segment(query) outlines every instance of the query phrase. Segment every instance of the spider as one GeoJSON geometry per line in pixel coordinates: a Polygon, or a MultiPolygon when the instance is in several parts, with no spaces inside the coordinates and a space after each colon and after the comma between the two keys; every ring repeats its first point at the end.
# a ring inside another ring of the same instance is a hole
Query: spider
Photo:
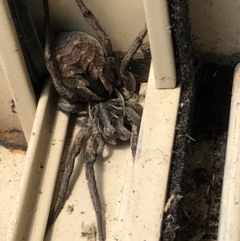
{"type": "Polygon", "coordinates": [[[118,139],[123,141],[130,140],[133,159],[135,157],[139,130],[141,120],[142,108],[137,102],[138,97],[135,93],[136,89],[136,80],[132,73],[128,71],[128,66],[129,62],[141,45],[143,40],[147,33],[147,29],[146,25],[136,38],[125,56],[120,63],[112,48],[111,42],[107,35],[103,30],[90,10],[85,5],[82,0],[76,0],[76,2],[89,25],[96,31],[99,41],[88,34],[80,31],[63,32],[58,35],[55,40],[55,44],[51,47],[50,34],[50,19],[48,1],[43,0],[46,26],[45,57],[46,65],[55,87],[60,96],[59,105],[60,109],[67,112],[77,113],[87,109],[89,117],[86,125],[80,129],[74,140],[67,157],[65,169],[57,199],[53,212],[49,219],[50,226],[55,221],[64,203],[68,190],[69,182],[73,171],[75,158],[77,157],[85,143],[85,169],[87,182],[96,216],[97,221],[98,237],[100,241],[105,241],[105,236],[103,215],[94,172],[94,164],[102,155],[105,143],[113,145],[117,144],[118,139]]]}

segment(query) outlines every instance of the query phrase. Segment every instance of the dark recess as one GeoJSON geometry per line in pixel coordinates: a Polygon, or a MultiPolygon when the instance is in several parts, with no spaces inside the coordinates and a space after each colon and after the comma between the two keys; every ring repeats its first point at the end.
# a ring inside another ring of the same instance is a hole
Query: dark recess
{"type": "Polygon", "coordinates": [[[196,86],[195,105],[193,115],[193,125],[191,135],[195,140],[191,142],[186,161],[186,168],[182,184],[182,194],[183,196],[181,205],[178,210],[179,216],[179,225],[178,234],[175,240],[181,241],[190,240],[216,240],[217,236],[220,206],[225,156],[231,97],[233,74],[234,68],[230,66],[221,66],[211,63],[202,63],[196,75],[196,86]]]}
{"type": "Polygon", "coordinates": [[[231,93],[233,74],[233,68],[228,66],[219,66],[215,64],[204,62],[192,51],[190,24],[188,10],[188,5],[186,0],[168,0],[177,72],[177,80],[182,86],[182,90],[173,151],[167,196],[167,199],[174,195],[174,198],[168,211],[164,213],[162,230],[160,241],[183,241],[187,240],[216,239],[221,195],[223,169],[225,152],[231,93]],[[196,157],[196,153],[200,155],[196,157]]]}
{"type": "Polygon", "coordinates": [[[26,0],[7,0],[8,4],[13,20],[19,40],[24,57],[27,67],[32,83],[34,90],[36,95],[39,95],[44,81],[47,76],[47,72],[44,59],[43,50],[41,45],[30,13],[28,4],[26,0]]]}
{"type": "Polygon", "coordinates": [[[192,135],[199,141],[204,139],[213,140],[224,133],[227,129],[228,125],[232,87],[233,75],[234,68],[231,66],[224,66],[205,62],[204,64],[203,62],[196,75],[196,88],[197,90],[195,98],[194,118],[193,125],[192,135]]]}
{"type": "Polygon", "coordinates": [[[182,184],[186,159],[186,155],[190,140],[188,136],[191,132],[191,124],[194,101],[194,91],[195,93],[194,81],[195,69],[191,46],[191,34],[188,16],[188,4],[186,0],[168,0],[170,17],[176,64],[177,74],[177,79],[178,83],[181,83],[182,89],[179,113],[176,128],[176,135],[173,150],[173,155],[171,165],[167,198],[174,194],[174,198],[171,204],[171,208],[164,214],[163,221],[163,227],[161,240],[166,241],[174,241],[180,224],[179,207],[181,206],[183,193],[182,188],[182,184]]]}

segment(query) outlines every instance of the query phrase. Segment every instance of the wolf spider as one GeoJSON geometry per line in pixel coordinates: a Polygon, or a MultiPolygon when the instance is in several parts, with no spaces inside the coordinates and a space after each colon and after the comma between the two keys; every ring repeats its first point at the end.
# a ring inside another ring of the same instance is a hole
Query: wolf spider
{"type": "Polygon", "coordinates": [[[59,107],[61,110],[69,112],[80,112],[87,106],[89,116],[87,124],[81,129],[76,136],[68,154],[65,169],[53,214],[49,219],[51,224],[55,221],[65,201],[67,194],[70,179],[73,171],[75,158],[77,157],[85,142],[85,165],[86,177],[92,201],[96,215],[98,231],[98,236],[100,241],[105,240],[105,236],[101,206],[94,171],[94,164],[98,158],[102,156],[105,143],[115,145],[118,139],[126,141],[130,139],[131,148],[133,157],[135,157],[139,129],[141,120],[142,108],[137,102],[136,87],[136,81],[132,73],[128,71],[128,66],[129,62],[141,45],[143,40],[147,33],[147,29],[146,25],[136,38],[120,64],[113,50],[110,40],[99,24],[94,16],[81,0],[75,0],[88,24],[96,31],[99,41],[86,33],[78,31],[64,32],[59,34],[55,41],[54,48],[51,50],[50,35],[50,19],[48,1],[43,0],[45,14],[46,30],[45,57],[46,65],[55,87],[60,96],[59,107]]]}

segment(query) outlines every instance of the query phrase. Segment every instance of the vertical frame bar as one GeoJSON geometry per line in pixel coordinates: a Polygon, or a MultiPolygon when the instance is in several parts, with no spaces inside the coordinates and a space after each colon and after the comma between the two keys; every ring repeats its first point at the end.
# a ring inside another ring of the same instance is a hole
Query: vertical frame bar
{"type": "Polygon", "coordinates": [[[147,24],[148,28],[149,38],[151,50],[153,66],[154,70],[156,88],[175,88],[176,84],[176,74],[173,49],[171,35],[171,29],[169,17],[168,12],[168,6],[166,0],[144,0],[144,6],[147,24]]]}
{"type": "Polygon", "coordinates": [[[218,241],[239,241],[240,239],[240,178],[240,110],[240,63],[235,68],[234,79],[233,83],[231,105],[229,122],[228,135],[226,154],[225,161],[224,174],[222,194],[221,201],[221,205],[219,225],[218,230],[218,241]]]}

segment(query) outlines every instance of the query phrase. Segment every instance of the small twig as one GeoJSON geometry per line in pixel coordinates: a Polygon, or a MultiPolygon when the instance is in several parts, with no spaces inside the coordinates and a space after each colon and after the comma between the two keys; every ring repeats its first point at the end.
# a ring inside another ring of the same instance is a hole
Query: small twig
{"type": "Polygon", "coordinates": [[[196,141],[196,140],[187,134],[186,135],[190,140],[195,141],[196,141]]]}
{"type": "Polygon", "coordinates": [[[172,202],[174,199],[174,195],[172,194],[170,198],[168,200],[165,206],[164,211],[165,212],[167,212],[170,207],[172,202]]]}

